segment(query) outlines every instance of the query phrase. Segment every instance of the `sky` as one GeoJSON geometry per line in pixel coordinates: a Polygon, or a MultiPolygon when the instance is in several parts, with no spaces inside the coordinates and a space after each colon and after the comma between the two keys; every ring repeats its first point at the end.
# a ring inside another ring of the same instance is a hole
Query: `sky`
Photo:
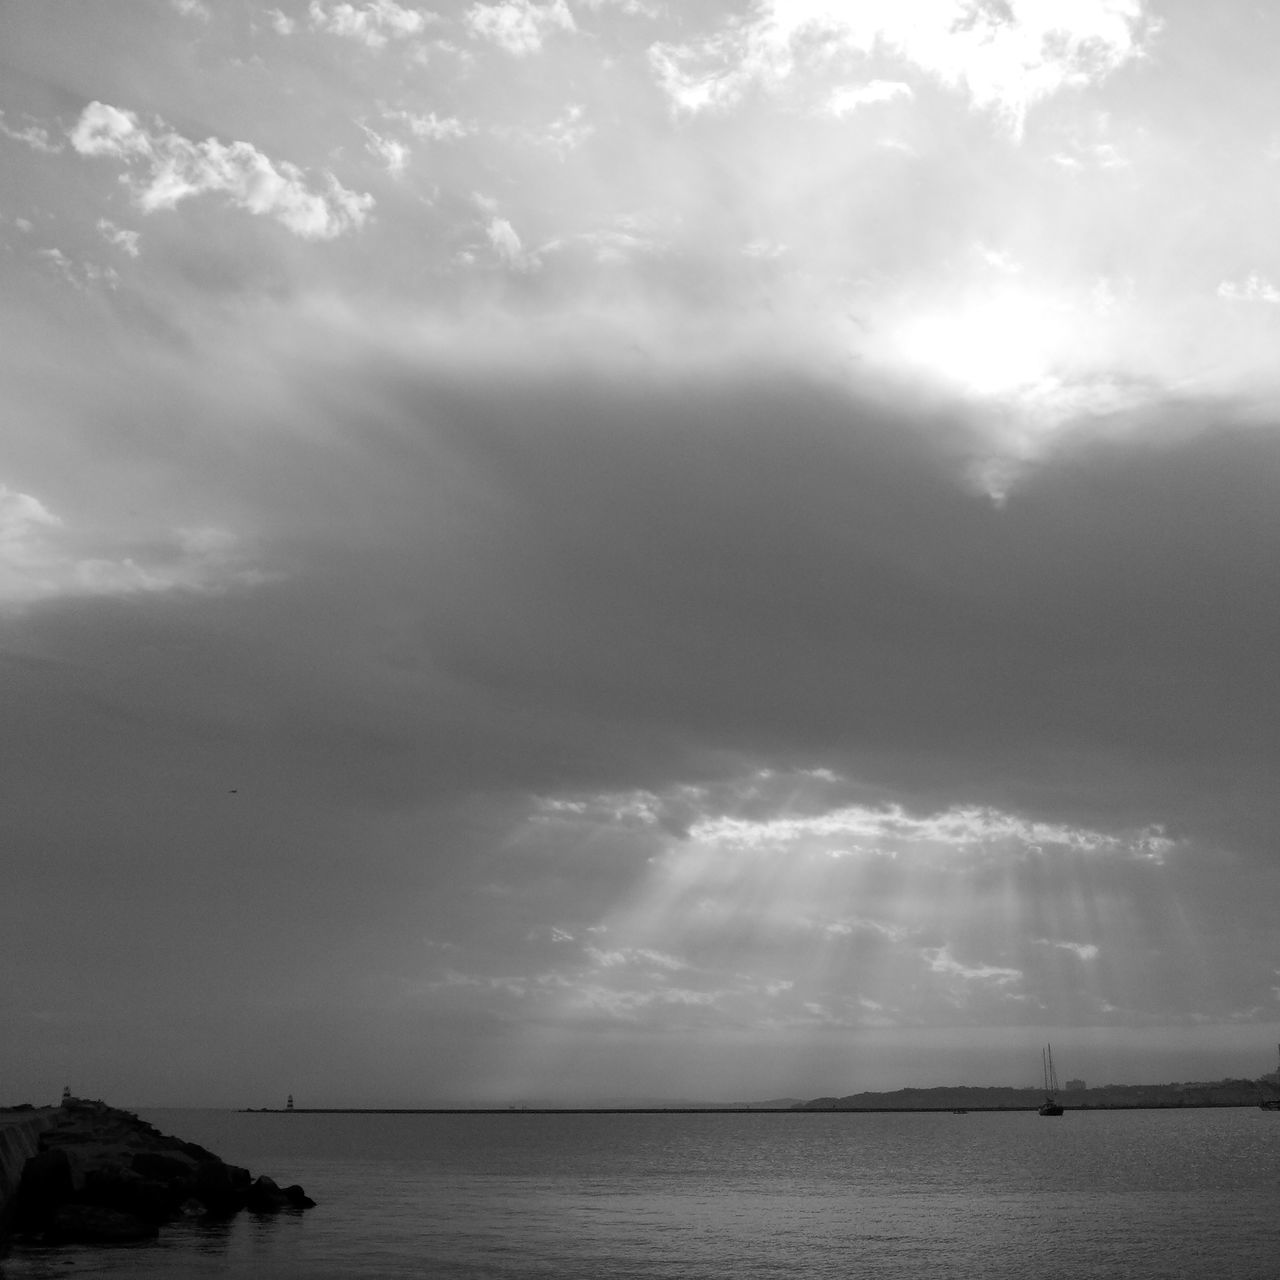
{"type": "Polygon", "coordinates": [[[1255,1077],[1273,1068],[1280,1031],[1280,719],[1280,83],[1273,74],[1280,10],[1244,0],[687,0],[279,0],[0,0],[0,1101],[53,1101],[62,1089],[124,1105],[380,1105],[804,1098],[919,1085],[1036,1083],[1046,1041],[1062,1076],[1101,1083],[1255,1077]]]}

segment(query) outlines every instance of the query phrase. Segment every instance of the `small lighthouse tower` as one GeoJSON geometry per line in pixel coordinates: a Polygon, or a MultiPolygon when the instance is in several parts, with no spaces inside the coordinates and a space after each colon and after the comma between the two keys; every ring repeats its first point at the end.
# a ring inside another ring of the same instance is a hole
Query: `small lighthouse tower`
{"type": "Polygon", "coordinates": [[[287,1098],[286,1110],[291,1112],[294,1108],[294,1102],[292,1094],[289,1094],[287,1098]]]}

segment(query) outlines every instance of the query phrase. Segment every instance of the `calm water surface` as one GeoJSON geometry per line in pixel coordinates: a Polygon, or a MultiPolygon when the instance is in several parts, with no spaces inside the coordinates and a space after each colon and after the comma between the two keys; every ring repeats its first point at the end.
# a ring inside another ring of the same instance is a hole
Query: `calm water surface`
{"type": "Polygon", "coordinates": [[[1233,1277],[1237,1280],[1274,1280],[1280,1270],[1280,1115],[1247,1109],[1069,1114],[1051,1121],[1031,1113],[662,1115],[285,1116],[203,1111],[144,1112],[150,1122],[280,1182],[301,1182],[320,1205],[304,1215],[260,1218],[245,1214],[225,1225],[180,1224],[164,1229],[160,1243],[125,1248],[17,1252],[0,1264],[3,1280],[76,1276],[286,1278],[438,1277],[442,1280],[541,1277],[569,1280],[834,1277],[898,1280],[917,1278],[1233,1277]]]}

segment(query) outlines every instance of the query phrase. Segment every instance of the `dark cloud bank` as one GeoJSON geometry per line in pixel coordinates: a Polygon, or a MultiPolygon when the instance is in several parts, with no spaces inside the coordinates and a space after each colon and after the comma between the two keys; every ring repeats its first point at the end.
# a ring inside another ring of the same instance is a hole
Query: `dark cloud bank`
{"type": "MultiPolygon", "coordinates": [[[[306,430],[277,434],[250,471],[237,451],[209,446],[204,484],[253,509],[265,581],[222,594],[170,593],[41,603],[5,621],[4,782],[13,897],[43,904],[37,918],[10,906],[6,964],[48,1061],[63,1062],[96,1016],[160,1046],[154,1011],[187,1009],[191,1034],[210,1047],[213,1077],[229,1075],[254,1032],[301,1019],[291,1052],[375,1016],[379,973],[395,971],[410,933],[529,924],[530,911],[478,905],[525,796],[724,782],[762,768],[830,768],[866,797],[924,813],[962,803],[1115,831],[1160,824],[1210,861],[1269,863],[1275,819],[1280,441],[1213,406],[1178,407],[1176,433],[1152,410],[1125,432],[1097,430],[1029,469],[1000,508],[965,479],[982,437],[959,417],[914,412],[772,373],[656,386],[634,379],[495,378],[487,387],[393,371],[368,380],[325,422],[324,378],[312,392],[306,430]]],[[[624,891],[648,845],[563,849],[544,866],[540,901],[572,901],[584,920],[624,891]]]]}
{"type": "Polygon", "coordinates": [[[823,765],[885,788],[923,808],[976,802],[1101,826],[1159,824],[1231,847],[1265,850],[1272,825],[1276,630],[1280,607],[1273,579],[1278,443],[1268,430],[1233,428],[1212,405],[1199,409],[1202,430],[1187,430],[1188,408],[1171,406],[1169,434],[1153,410],[1125,436],[1066,447],[1026,474],[1001,510],[964,479],[982,440],[960,420],[914,416],[791,379],[762,376],[723,384],[652,388],[539,380],[432,395],[402,385],[390,394],[400,434],[393,518],[379,518],[346,571],[401,601],[404,645],[453,686],[505,715],[466,727],[481,736],[475,780],[545,788],[679,781],[737,759],[749,765],[823,765]],[[549,738],[553,752],[506,749],[513,734],[549,738]]]}

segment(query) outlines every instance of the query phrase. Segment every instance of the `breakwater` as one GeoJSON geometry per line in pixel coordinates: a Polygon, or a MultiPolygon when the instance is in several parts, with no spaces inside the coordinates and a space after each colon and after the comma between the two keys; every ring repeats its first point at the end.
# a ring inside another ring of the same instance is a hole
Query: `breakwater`
{"type": "Polygon", "coordinates": [[[337,1107],[333,1108],[244,1108],[242,1114],[307,1115],[499,1115],[526,1114],[565,1115],[622,1114],[653,1115],[682,1114],[775,1114],[795,1111],[795,1107],[678,1106],[622,1107],[549,1107],[508,1105],[503,1107],[384,1108],[337,1107]]]}
{"type": "Polygon", "coordinates": [[[67,1095],[59,1108],[10,1114],[0,1131],[4,1155],[5,1196],[11,1219],[6,1225],[19,1241],[54,1245],[70,1243],[126,1243],[156,1238],[162,1226],[180,1217],[225,1221],[244,1209],[256,1214],[302,1211],[315,1205],[298,1184],[281,1188],[267,1175],[254,1179],[248,1169],[229,1165],[204,1147],[162,1133],[133,1113],[67,1095]]]}

